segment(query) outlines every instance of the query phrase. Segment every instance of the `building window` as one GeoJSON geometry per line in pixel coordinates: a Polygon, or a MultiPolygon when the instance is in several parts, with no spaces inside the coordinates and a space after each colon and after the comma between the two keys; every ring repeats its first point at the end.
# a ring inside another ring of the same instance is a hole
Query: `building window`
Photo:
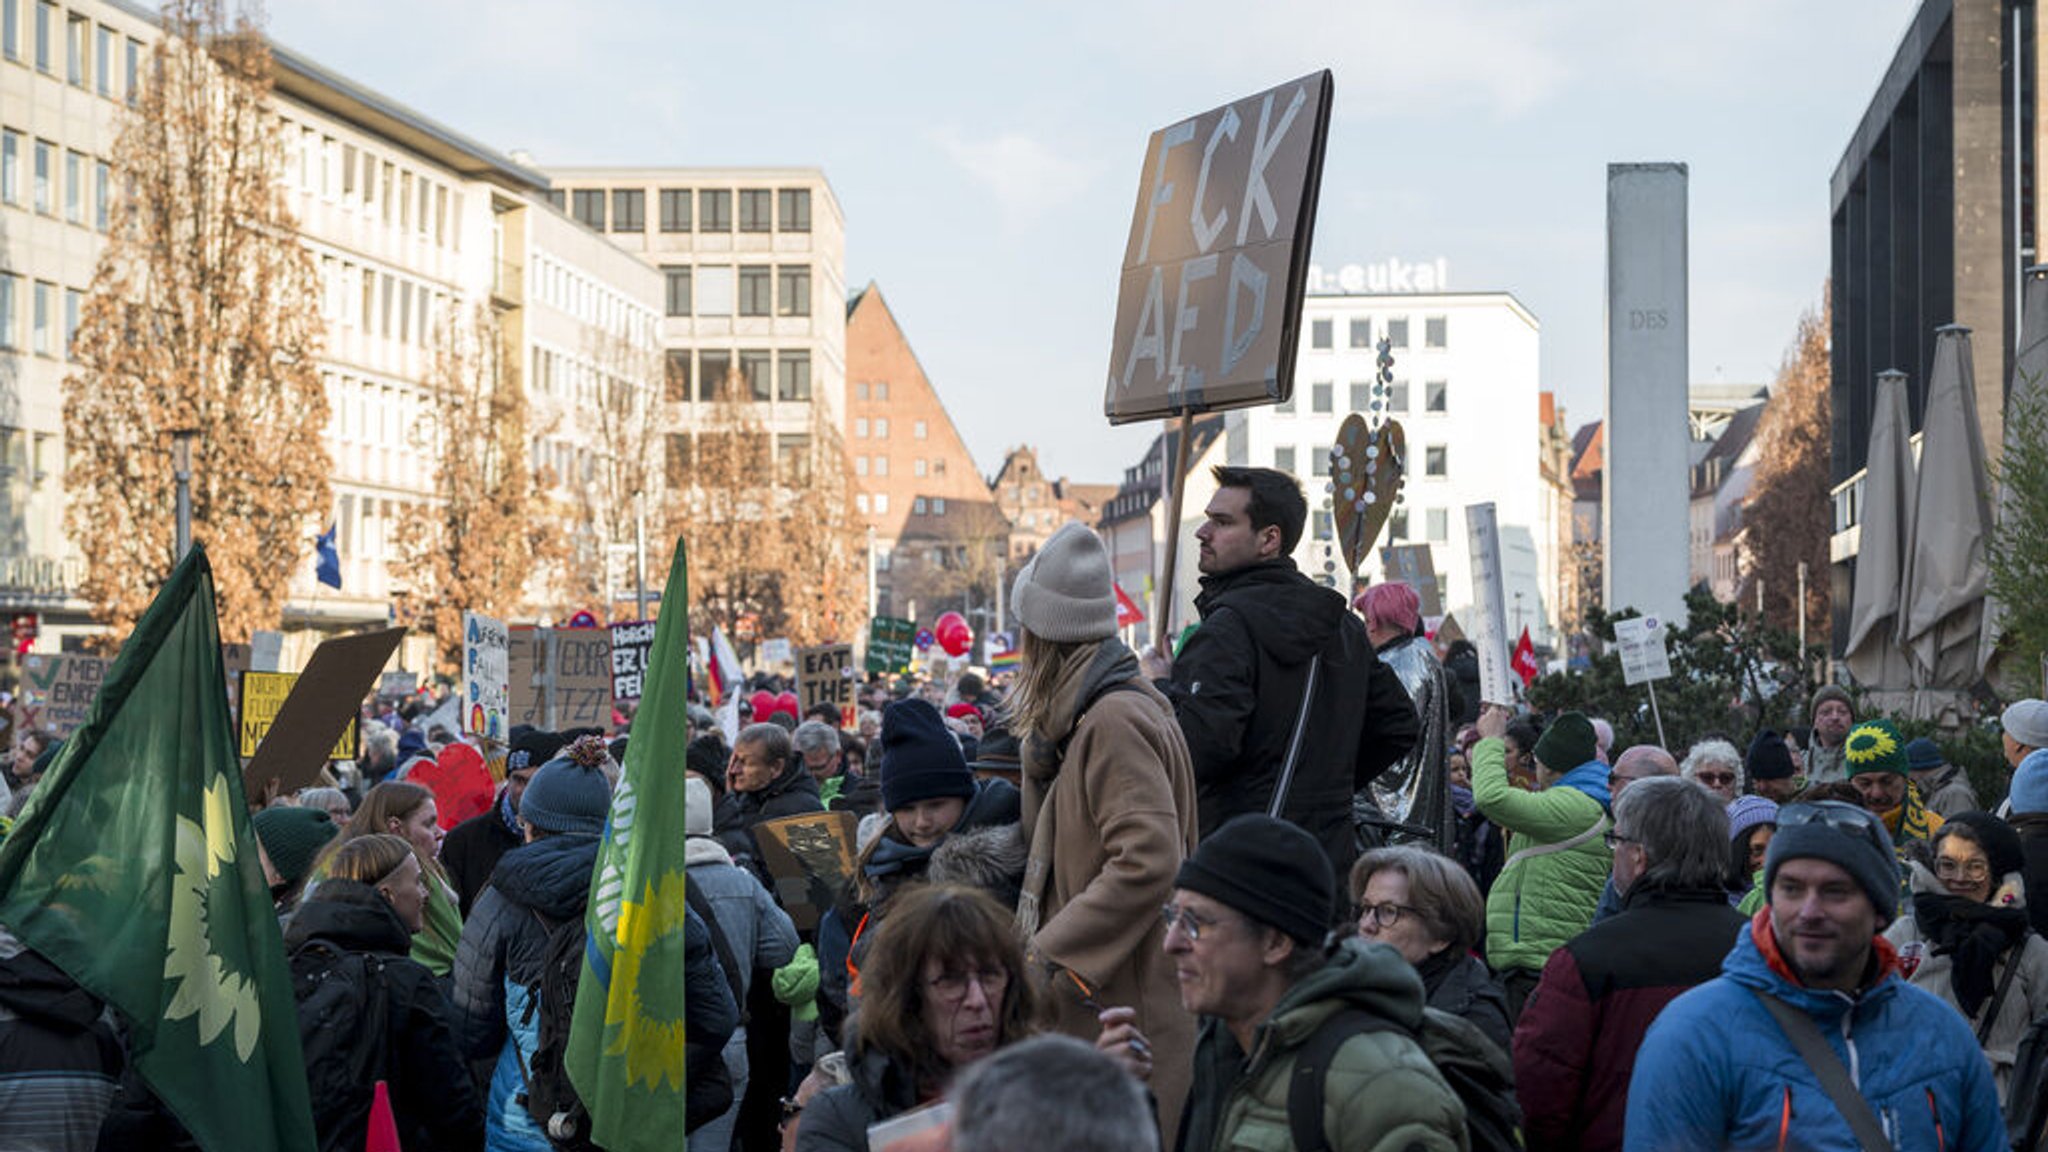
{"type": "Polygon", "coordinates": [[[1372,348],[1371,335],[1371,322],[1369,318],[1354,318],[1349,321],[1349,346],[1354,349],[1368,349],[1372,348]]]}
{"type": "Polygon", "coordinates": [[[1404,509],[1394,511],[1390,516],[1388,522],[1389,542],[1407,541],[1408,537],[1408,512],[1404,509]]]}
{"type": "Polygon", "coordinates": [[[745,265],[738,269],[739,297],[739,315],[750,317],[771,315],[772,297],[771,267],[764,265],[745,265]]]}
{"type": "Polygon", "coordinates": [[[1327,414],[1333,412],[1333,384],[1329,382],[1317,382],[1312,385],[1312,411],[1317,414],[1327,414]]]}
{"type": "Polygon", "coordinates": [[[5,59],[18,61],[20,53],[17,4],[17,0],[0,0],[0,53],[5,59]]]}
{"type": "Polygon", "coordinates": [[[856,438],[867,438],[869,434],[869,423],[867,417],[857,417],[854,422],[854,434],[856,438]]]}
{"type": "Polygon", "coordinates": [[[765,350],[744,350],[739,353],[740,371],[748,386],[748,395],[753,401],[767,402],[773,394],[772,377],[772,354],[765,350]]]}
{"type": "Polygon", "coordinates": [[[1333,345],[1333,321],[1329,319],[1316,319],[1311,322],[1311,340],[1312,348],[1318,350],[1330,350],[1333,345]]]}
{"type": "Polygon", "coordinates": [[[1296,449],[1291,446],[1275,447],[1274,454],[1274,469],[1292,476],[1296,466],[1296,449]]]}
{"type": "Polygon", "coordinates": [[[66,44],[67,79],[70,84],[82,88],[88,86],[87,66],[90,43],[91,25],[89,19],[81,15],[73,14],[68,18],[66,44]]]}
{"type": "Polygon", "coordinates": [[[785,351],[778,353],[778,399],[794,402],[808,402],[811,398],[810,355],[807,350],[785,351]]]}
{"type": "Polygon", "coordinates": [[[698,265],[695,274],[695,315],[702,317],[730,317],[734,310],[734,269],[728,265],[698,265]]]}
{"type": "Polygon", "coordinates": [[[1372,385],[1370,381],[1352,381],[1349,387],[1350,410],[1354,412],[1363,413],[1369,412],[1372,398],[1372,385]]]}
{"type": "Polygon", "coordinates": [[[660,230],[665,233],[688,233],[692,226],[693,193],[687,189],[661,189],[658,195],[660,218],[660,230]]]}
{"type": "Polygon", "coordinates": [[[612,193],[611,208],[612,212],[611,231],[618,233],[637,233],[645,231],[644,212],[645,192],[640,189],[615,189],[612,193]]]}
{"type": "MultiPolygon", "coordinates": [[[[889,508],[889,497],[886,492],[873,494],[873,512],[878,515],[887,515],[889,508]]],[[[886,550],[880,550],[878,554],[877,565],[882,570],[888,570],[891,553],[886,550]]]]}
{"type": "Polygon", "coordinates": [[[1276,413],[1292,415],[1296,412],[1296,403],[1295,394],[1291,389],[1286,398],[1278,402],[1276,409],[1276,413]]]}
{"type": "Polygon", "coordinates": [[[103,25],[97,27],[95,37],[94,74],[97,93],[104,97],[111,96],[112,76],[112,49],[114,34],[110,28],[103,25]]]}
{"type": "Polygon", "coordinates": [[[921,478],[928,476],[928,462],[926,458],[922,457],[918,457],[913,459],[913,476],[921,478]]]}
{"type": "Polygon", "coordinates": [[[1425,453],[1425,476],[1438,478],[1447,477],[1447,446],[1439,445],[1427,446],[1425,453]]]}
{"type": "Polygon", "coordinates": [[[52,210],[52,182],[54,178],[53,163],[54,145],[46,141],[38,140],[35,144],[34,165],[33,210],[42,214],[49,214],[52,210]]]}
{"type": "Polygon", "coordinates": [[[1389,383],[1386,401],[1387,411],[1392,414],[1406,414],[1409,409],[1409,383],[1405,380],[1395,380],[1389,383]]]}
{"type": "Polygon", "coordinates": [[[699,230],[706,232],[728,232],[732,231],[731,206],[732,193],[728,190],[707,190],[699,191],[699,230]]]}
{"type": "Polygon", "coordinates": [[[1329,541],[1335,539],[1334,518],[1332,511],[1324,509],[1317,509],[1314,513],[1313,538],[1318,541],[1329,541]]]}
{"type": "Polygon", "coordinates": [[[103,161],[96,161],[94,171],[95,193],[95,227],[102,232],[110,230],[111,203],[111,174],[110,163],[103,161]]]}
{"type": "Polygon", "coordinates": [[[140,41],[131,38],[126,40],[125,51],[125,71],[124,98],[131,106],[137,104],[140,98],[140,63],[143,47],[140,41]]]}
{"type": "Polygon", "coordinates": [[[1448,509],[1434,508],[1426,511],[1426,530],[1428,543],[1448,543],[1448,509]]]}
{"type": "Polygon", "coordinates": [[[58,7],[50,0],[37,0],[35,27],[35,68],[46,73],[51,72],[53,27],[58,7]]]}
{"type": "Polygon", "coordinates": [[[773,203],[771,191],[766,189],[742,189],[739,193],[739,231],[750,233],[767,232],[772,230],[772,213],[773,203]]]}
{"type": "Polygon", "coordinates": [[[81,318],[83,293],[75,289],[64,290],[63,345],[64,354],[67,359],[75,359],[73,346],[81,318]]]}
{"type": "Polygon", "coordinates": [[[944,516],[946,513],[946,505],[944,497],[934,497],[931,502],[932,515],[937,516],[944,516]]]}
{"type": "Polygon", "coordinates": [[[666,292],[665,315],[673,317],[686,317],[691,315],[691,299],[692,269],[688,266],[664,266],[666,292]]]}
{"type": "Polygon", "coordinates": [[[1317,477],[1326,477],[1330,475],[1330,452],[1325,448],[1318,446],[1310,450],[1311,464],[1311,475],[1317,477]]]}
{"type": "Polygon", "coordinates": [[[800,317],[809,316],[811,311],[811,269],[806,265],[790,265],[778,267],[778,315],[788,317],[800,317]]]}
{"type": "Polygon", "coordinates": [[[946,475],[946,460],[943,458],[934,458],[932,462],[933,475],[942,476],[946,475]]]}
{"type": "Polygon", "coordinates": [[[1442,380],[1426,381],[1425,388],[1425,411],[1432,413],[1447,413],[1447,382],[1442,380]]]}
{"type": "Polygon", "coordinates": [[[928,503],[925,497],[920,496],[914,498],[913,505],[913,515],[918,516],[926,516],[928,509],[928,503]]]}
{"type": "Polygon", "coordinates": [[[1406,318],[1390,319],[1387,323],[1387,338],[1392,349],[1407,349],[1409,342],[1409,322],[1406,318]]]}
{"type": "Polygon", "coordinates": [[[558,189],[550,189],[545,194],[546,201],[558,211],[567,212],[566,194],[564,190],[558,189]]]}
{"type": "Polygon", "coordinates": [[[869,459],[865,456],[857,456],[854,460],[854,467],[856,476],[864,478],[869,475],[869,459]]]}
{"type": "Polygon", "coordinates": [[[572,214],[575,219],[592,229],[602,231],[606,222],[606,193],[600,189],[578,189],[571,193],[572,214]]]}
{"type": "MultiPolygon", "coordinates": [[[[16,300],[19,277],[8,273],[0,273],[0,350],[18,350],[16,300]]],[[[11,16],[11,9],[6,15],[11,16]]]]}
{"type": "Polygon", "coordinates": [[[875,456],[873,460],[873,476],[880,478],[885,478],[889,476],[888,457],[884,456],[875,456]]]}
{"type": "Polygon", "coordinates": [[[923,420],[916,420],[913,424],[913,439],[923,440],[928,437],[928,429],[927,422],[923,420]]]}
{"type": "Polygon", "coordinates": [[[887,417],[875,417],[873,424],[873,436],[878,439],[887,439],[889,435],[889,422],[887,417]]]}
{"type": "Polygon", "coordinates": [[[859,382],[854,385],[856,401],[867,401],[869,398],[869,385],[865,382],[859,382]]]}
{"type": "Polygon", "coordinates": [[[667,400],[679,402],[688,400],[690,395],[691,353],[683,349],[671,349],[665,353],[665,395],[667,400]]]}
{"type": "Polygon", "coordinates": [[[1425,347],[1433,349],[1443,349],[1447,347],[1447,317],[1430,317],[1425,319],[1425,347]]]}
{"type": "Polygon", "coordinates": [[[0,203],[20,204],[20,135],[12,131],[0,131],[0,203]]]}
{"type": "MultiPolygon", "coordinates": [[[[731,367],[731,354],[723,350],[707,350],[699,352],[698,398],[703,401],[712,401],[720,399],[728,384],[731,367]]],[[[731,398],[739,399],[736,394],[731,398]]]]}
{"type": "Polygon", "coordinates": [[[784,434],[778,436],[776,445],[778,473],[782,483],[788,487],[801,489],[810,486],[811,476],[808,436],[803,434],[784,434]]]}
{"type": "Polygon", "coordinates": [[[873,384],[873,399],[878,402],[887,402],[889,398],[889,384],[885,381],[878,381],[873,384]]]}
{"type": "Polygon", "coordinates": [[[53,285],[45,282],[35,282],[33,289],[32,312],[32,352],[46,357],[52,354],[51,338],[53,285]]]}
{"type": "Polygon", "coordinates": [[[76,151],[67,151],[65,158],[64,190],[65,218],[69,223],[84,224],[84,202],[85,183],[83,177],[85,157],[76,151]]]}
{"type": "Polygon", "coordinates": [[[787,232],[808,233],[811,229],[811,192],[807,189],[784,189],[779,191],[779,224],[782,231],[787,232]]]}

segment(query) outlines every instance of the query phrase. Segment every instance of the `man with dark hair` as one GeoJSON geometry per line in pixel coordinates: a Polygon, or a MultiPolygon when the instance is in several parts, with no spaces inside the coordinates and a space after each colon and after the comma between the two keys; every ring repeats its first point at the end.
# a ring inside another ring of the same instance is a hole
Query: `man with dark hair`
{"type": "Polygon", "coordinates": [[[1297,481],[1271,469],[1222,467],[1213,470],[1220,487],[1196,533],[1202,590],[1194,602],[1203,622],[1175,657],[1149,652],[1145,669],[1172,702],[1193,758],[1201,834],[1206,837],[1233,816],[1268,811],[1299,718],[1303,721],[1299,757],[1281,815],[1315,835],[1337,875],[1346,875],[1358,851],[1351,816],[1352,796],[1408,751],[1420,731],[1417,715],[1398,677],[1378,661],[1363,625],[1340,594],[1305,577],[1289,556],[1301,537],[1307,506],[1297,481]],[[1315,691],[1304,718],[1303,705],[1312,666],[1316,673],[1315,691]]]}

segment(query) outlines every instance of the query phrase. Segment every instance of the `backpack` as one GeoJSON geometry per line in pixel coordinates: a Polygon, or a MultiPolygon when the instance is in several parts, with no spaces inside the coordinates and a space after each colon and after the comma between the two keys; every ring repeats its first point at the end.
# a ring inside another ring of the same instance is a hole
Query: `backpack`
{"type": "Polygon", "coordinates": [[[2010,1143],[2015,1152],[2035,1152],[2044,1147],[2044,1137],[2048,1137],[2048,1013],[2031,1022],[2016,1048],[2016,1058],[2009,1075],[2006,1118],[2010,1143]]]}
{"type": "MultiPolygon", "coordinates": [[[[735,1088],[721,1049],[686,1041],[686,1134],[720,1117],[735,1102],[735,1088]]],[[[738,963],[706,899],[697,888],[686,883],[685,894],[687,905],[704,923],[739,1014],[740,1026],[743,1030],[749,1021],[738,963]]]]}
{"type": "MultiPolygon", "coordinates": [[[[1471,1152],[1520,1152],[1519,1129],[1522,1117],[1513,1086],[1512,1069],[1498,1047],[1466,1019],[1427,1007],[1420,1033],[1411,1035],[1465,1107],[1471,1152]]],[[[1385,1031],[1411,1034],[1399,1025],[1359,1009],[1343,1009],[1331,1015],[1313,1032],[1296,1061],[1288,1091],[1287,1110],[1292,1143],[1297,1152],[1331,1152],[1323,1123],[1326,1077],[1331,1060],[1345,1041],[1360,1033],[1385,1031]]]]}
{"type": "Polygon", "coordinates": [[[587,938],[585,921],[578,916],[553,925],[536,911],[532,914],[547,933],[540,975],[527,1010],[529,1020],[537,1011],[539,1019],[535,1049],[525,1068],[525,1109],[555,1147],[580,1152],[594,1152],[598,1148],[590,1140],[591,1120],[566,1071],[566,1053],[587,938]]]}
{"type": "Polygon", "coordinates": [[[376,1080],[387,1080],[390,1011],[384,959],[373,954],[344,950],[323,939],[305,942],[291,954],[289,963],[314,1124],[323,1152],[353,1151],[361,1146],[376,1080]]]}

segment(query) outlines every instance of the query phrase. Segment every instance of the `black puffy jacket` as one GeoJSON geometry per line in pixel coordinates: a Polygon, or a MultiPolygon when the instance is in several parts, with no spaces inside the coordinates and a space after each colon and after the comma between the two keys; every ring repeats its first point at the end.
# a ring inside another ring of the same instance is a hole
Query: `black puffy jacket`
{"type": "Polygon", "coordinates": [[[1341,879],[1358,853],[1350,817],[1352,795],[1409,750],[1420,730],[1414,707],[1397,677],[1377,659],[1363,625],[1338,592],[1319,586],[1299,572],[1291,559],[1260,562],[1228,574],[1204,577],[1195,604],[1203,620],[1174,661],[1172,677],[1157,684],[1173,704],[1193,760],[1201,835],[1206,837],[1232,816],[1265,812],[1275,789],[1300,708],[1312,655],[1323,656],[1316,697],[1308,715],[1301,756],[1283,816],[1317,836],[1341,879]]]}
{"type": "MultiPolygon", "coordinates": [[[[408,957],[412,936],[376,889],[353,880],[323,879],[296,912],[284,937],[290,952],[314,941],[323,941],[344,952],[369,953],[380,957],[388,995],[387,1050],[383,1064],[401,1144],[407,1148],[482,1149],[484,1142],[484,1112],[475,1084],[457,1049],[451,1022],[452,1011],[430,971],[408,957]]],[[[368,1118],[367,1109],[338,1131],[318,1133],[322,1148],[353,1149],[364,1147],[368,1118]]]]}

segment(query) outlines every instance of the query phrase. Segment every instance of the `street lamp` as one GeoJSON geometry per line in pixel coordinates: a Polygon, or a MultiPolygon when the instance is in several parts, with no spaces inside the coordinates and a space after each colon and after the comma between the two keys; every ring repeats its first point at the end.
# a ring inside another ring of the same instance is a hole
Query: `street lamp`
{"type": "Polygon", "coordinates": [[[191,548],[191,515],[190,482],[192,471],[192,446],[199,433],[198,429],[190,427],[172,429],[172,454],[176,492],[175,525],[175,557],[181,562],[191,548]]]}

